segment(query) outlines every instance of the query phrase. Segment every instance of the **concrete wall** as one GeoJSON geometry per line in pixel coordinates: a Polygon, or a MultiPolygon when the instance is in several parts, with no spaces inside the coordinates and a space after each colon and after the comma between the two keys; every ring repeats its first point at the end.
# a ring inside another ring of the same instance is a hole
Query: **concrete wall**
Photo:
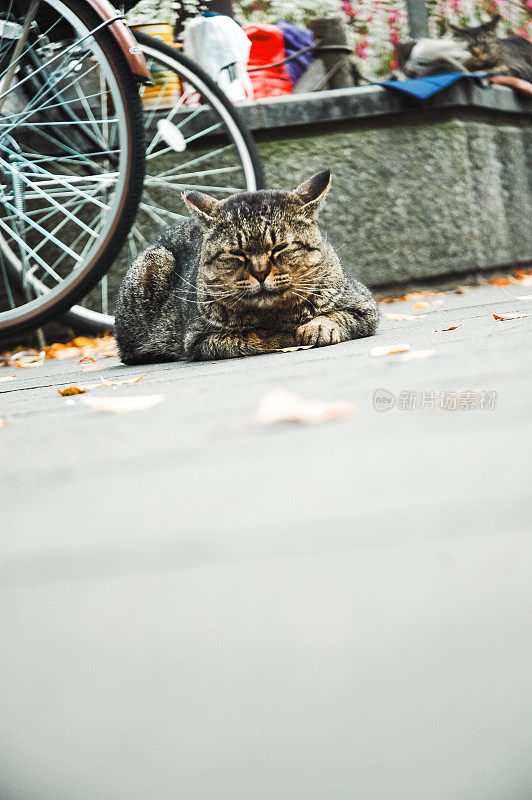
{"type": "Polygon", "coordinates": [[[329,167],[335,179],[321,220],[331,242],[339,249],[344,266],[376,288],[384,286],[527,263],[532,259],[532,198],[525,160],[531,144],[530,129],[512,123],[451,120],[435,122],[416,122],[310,133],[306,131],[258,144],[269,186],[295,186],[301,179],[329,167]]]}

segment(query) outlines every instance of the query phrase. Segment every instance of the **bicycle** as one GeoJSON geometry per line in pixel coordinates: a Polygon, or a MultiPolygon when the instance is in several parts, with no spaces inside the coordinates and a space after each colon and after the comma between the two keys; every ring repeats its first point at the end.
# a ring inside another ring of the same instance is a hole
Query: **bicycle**
{"type": "Polygon", "coordinates": [[[0,217],[0,334],[7,335],[38,327],[48,319],[64,311],[87,292],[107,270],[123,244],[135,216],[142,191],[145,167],[143,112],[136,81],[149,79],[149,73],[132,37],[114,9],[103,0],[31,0],[30,4],[17,0],[1,0],[0,5],[0,199],[3,207],[0,217]]]}
{"type": "Polygon", "coordinates": [[[5,108],[0,90],[0,194],[5,212],[0,218],[0,336],[35,328],[69,309],[67,321],[80,329],[113,328],[109,308],[107,272],[118,253],[125,267],[156,229],[180,218],[181,192],[196,187],[222,195],[264,186],[261,164],[252,140],[232,105],[213,81],[179,51],[140,33],[134,47],[129,42],[129,59],[146,55],[156,76],[155,99],[144,115],[132,68],[106,25],[97,22],[89,5],[97,0],[33,0],[23,23],[12,0],[0,2],[0,87],[14,62],[17,69],[7,91],[5,108]],[[26,26],[34,4],[39,8],[29,27],[28,40],[17,57],[13,53],[19,28],[7,29],[7,23],[26,26]],[[82,307],[74,305],[103,279],[98,311],[94,291],[82,307]],[[164,103],[170,82],[177,91],[173,104],[164,103]],[[144,123],[148,136],[144,145],[144,123]]]}

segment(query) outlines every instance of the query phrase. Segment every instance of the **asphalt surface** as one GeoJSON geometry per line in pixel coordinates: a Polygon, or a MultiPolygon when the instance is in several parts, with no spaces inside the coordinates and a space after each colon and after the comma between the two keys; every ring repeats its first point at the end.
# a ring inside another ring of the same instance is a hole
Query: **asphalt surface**
{"type": "Polygon", "coordinates": [[[403,800],[525,800],[532,797],[532,640],[531,635],[532,504],[530,486],[532,301],[511,298],[532,294],[531,286],[476,288],[415,313],[410,302],[382,306],[383,313],[427,314],[415,322],[384,319],[376,337],[325,348],[212,363],[125,367],[107,358],[104,371],[83,374],[77,362],[47,361],[41,368],[18,370],[16,381],[0,382],[0,415],[11,423],[0,429],[2,591],[0,639],[2,643],[0,790],[1,800],[403,800]],[[315,425],[254,422],[258,402],[273,388],[284,388],[304,398],[351,402],[356,407],[350,417],[315,425]],[[117,415],[96,411],[77,398],[60,398],[56,388],[96,381],[100,375],[110,381],[143,375],[140,383],[93,390],[83,397],[164,395],[152,409],[117,415]],[[373,357],[372,347],[408,343],[410,353],[373,357]],[[492,312],[530,314],[519,319],[496,321],[492,312]]]}

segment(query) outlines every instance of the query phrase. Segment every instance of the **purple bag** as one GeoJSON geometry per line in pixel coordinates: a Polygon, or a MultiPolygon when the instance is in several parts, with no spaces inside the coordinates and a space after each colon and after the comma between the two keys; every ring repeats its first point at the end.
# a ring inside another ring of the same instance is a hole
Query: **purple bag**
{"type": "MultiPolygon", "coordinates": [[[[288,22],[282,21],[275,24],[283,32],[284,48],[287,57],[300,50],[313,44],[313,34],[308,30],[300,27],[288,22]]],[[[301,55],[286,64],[286,67],[293,84],[295,84],[303,74],[313,60],[313,56],[310,52],[301,55]]]]}

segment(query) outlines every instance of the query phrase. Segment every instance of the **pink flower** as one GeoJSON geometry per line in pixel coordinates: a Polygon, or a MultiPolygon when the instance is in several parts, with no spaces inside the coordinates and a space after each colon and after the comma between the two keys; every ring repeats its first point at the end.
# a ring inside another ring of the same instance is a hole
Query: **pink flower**
{"type": "Polygon", "coordinates": [[[526,30],[521,28],[521,29],[516,30],[516,34],[520,36],[522,36],[526,38],[527,36],[528,35],[526,30]]]}
{"type": "Polygon", "coordinates": [[[364,41],[356,45],[355,50],[356,53],[359,58],[363,59],[368,58],[367,43],[368,42],[364,41]]]}
{"type": "Polygon", "coordinates": [[[398,61],[394,59],[390,61],[390,68],[393,72],[394,71],[399,69],[399,65],[398,61]]]}
{"type": "Polygon", "coordinates": [[[347,16],[351,18],[355,16],[355,12],[350,0],[342,0],[341,4],[343,10],[347,16]]]}
{"type": "Polygon", "coordinates": [[[527,0],[526,5],[526,7],[530,10],[532,10],[532,0],[527,0]]]}
{"type": "Polygon", "coordinates": [[[392,30],[390,33],[389,40],[391,44],[395,45],[399,44],[399,36],[397,32],[392,30]]]}

